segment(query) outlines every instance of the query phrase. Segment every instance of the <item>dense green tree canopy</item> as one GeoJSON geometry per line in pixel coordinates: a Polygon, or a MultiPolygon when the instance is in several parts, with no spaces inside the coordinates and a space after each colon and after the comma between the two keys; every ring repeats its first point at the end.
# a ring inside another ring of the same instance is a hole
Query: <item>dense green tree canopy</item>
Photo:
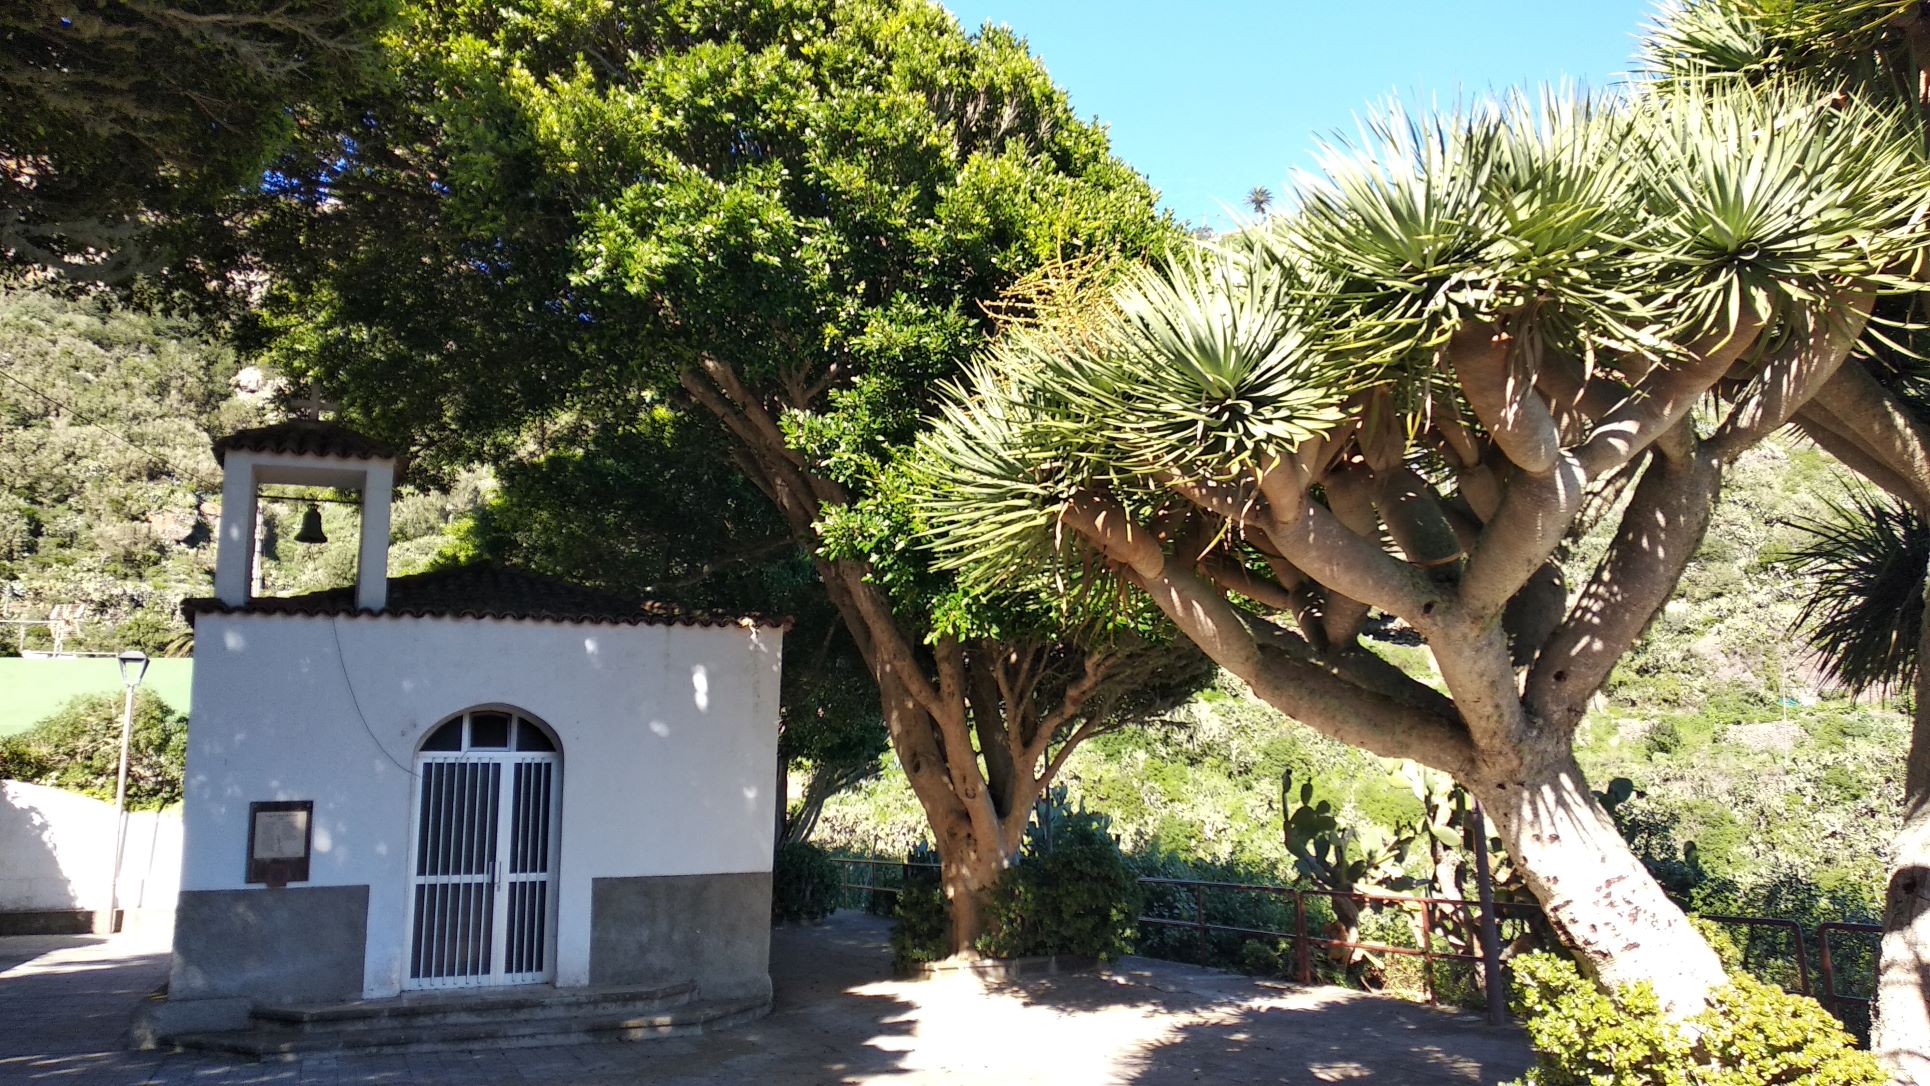
{"type": "Polygon", "coordinates": [[[334,140],[312,141],[309,129],[359,95],[373,74],[373,36],[392,12],[391,0],[201,0],[16,0],[0,9],[0,257],[13,269],[88,281],[124,282],[139,274],[194,281],[226,274],[232,259],[222,215],[237,212],[238,197],[263,184],[263,170],[285,153],[325,163],[342,154],[334,140]]]}
{"type": "MultiPolygon", "coordinates": [[[[958,373],[992,321],[985,307],[1041,264],[1156,251],[1176,236],[1144,180],[1110,154],[1103,127],[1080,118],[1020,40],[1002,28],[969,34],[930,0],[678,0],[668,3],[548,0],[509,4],[466,2],[409,5],[388,46],[392,89],[355,133],[353,154],[298,183],[257,220],[251,241],[275,276],[259,331],[284,366],[321,375],[358,421],[418,447],[421,469],[478,457],[505,464],[637,447],[666,423],[726,460],[806,557],[875,688],[896,749],[934,825],[957,903],[988,889],[1016,850],[1029,807],[1073,745],[1204,677],[1197,653],[1153,648],[1136,628],[1082,644],[1036,595],[964,593],[915,546],[909,448],[939,382],[958,373]]],[[[713,462],[660,492],[683,501],[735,501],[713,462]]],[[[679,562],[700,569],[758,545],[762,527],[679,562]]],[[[662,504],[651,512],[719,526],[713,542],[747,529],[662,504]]],[[[623,471],[677,473],[687,461],[643,456],[623,471]]]]}
{"type": "MultiPolygon", "coordinates": [[[[792,618],[783,673],[779,754],[788,763],[801,763],[811,773],[803,819],[814,820],[817,807],[830,794],[877,772],[887,742],[874,689],[851,640],[819,585],[810,562],[772,505],[735,471],[712,426],[665,410],[633,421],[626,427],[584,432],[564,449],[537,459],[504,463],[491,499],[460,525],[440,561],[495,560],[619,592],[644,594],[696,608],[781,614],[792,618]]],[[[807,820],[795,826],[801,836],[810,828],[807,820]]]]}

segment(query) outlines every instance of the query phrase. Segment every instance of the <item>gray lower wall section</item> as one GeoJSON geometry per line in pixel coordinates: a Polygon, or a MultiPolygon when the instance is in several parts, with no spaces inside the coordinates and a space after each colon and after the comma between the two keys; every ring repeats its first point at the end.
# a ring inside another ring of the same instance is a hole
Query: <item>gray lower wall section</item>
{"type": "Polygon", "coordinates": [[[769,963],[772,879],[769,871],[720,874],[599,878],[592,880],[590,984],[639,984],[678,979],[694,980],[703,998],[770,996],[769,963]]]}
{"type": "Polygon", "coordinates": [[[358,998],[362,995],[367,936],[368,886],[343,886],[181,892],[175,918],[174,951],[169,990],[170,1000],[246,997],[257,1000],[318,1001],[358,998]]]}

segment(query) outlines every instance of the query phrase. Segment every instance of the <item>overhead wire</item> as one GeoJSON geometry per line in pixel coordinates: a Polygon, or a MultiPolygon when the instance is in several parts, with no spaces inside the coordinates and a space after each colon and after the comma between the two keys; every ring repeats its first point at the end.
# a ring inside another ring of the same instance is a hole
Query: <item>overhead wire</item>
{"type": "MultiPolygon", "coordinates": [[[[166,470],[170,476],[179,481],[180,476],[175,464],[151,449],[140,446],[113,428],[67,403],[15,376],[4,367],[0,367],[0,377],[17,386],[37,396],[87,425],[96,429],[166,470]]],[[[12,354],[0,355],[0,361],[10,365],[16,361],[12,354]]]]}

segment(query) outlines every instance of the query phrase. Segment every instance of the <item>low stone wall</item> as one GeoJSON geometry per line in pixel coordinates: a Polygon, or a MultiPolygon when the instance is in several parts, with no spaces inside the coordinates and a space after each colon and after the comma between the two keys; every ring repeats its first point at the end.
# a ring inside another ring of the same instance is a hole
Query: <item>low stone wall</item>
{"type": "Polygon", "coordinates": [[[1005,959],[947,960],[915,964],[912,968],[898,970],[900,976],[930,978],[966,974],[990,981],[1009,981],[1035,977],[1090,972],[1097,969],[1100,963],[1096,956],[1066,954],[1005,959]]]}
{"type": "Polygon", "coordinates": [[[769,971],[771,876],[768,871],[720,874],[598,878],[592,881],[591,985],[627,985],[669,980],[693,980],[702,998],[770,997],[769,971]]]}
{"type": "Polygon", "coordinates": [[[174,947],[169,992],[170,1002],[244,998],[260,1002],[325,1002],[360,998],[363,990],[363,965],[367,942],[368,886],[304,886],[267,889],[192,891],[182,894],[174,931],[174,947]]]}
{"type": "MultiPolygon", "coordinates": [[[[90,931],[97,912],[105,909],[115,841],[113,804],[61,789],[15,781],[0,781],[0,933],[90,931]]],[[[117,899],[130,922],[151,922],[174,909],[180,883],[182,827],[179,811],[129,813],[117,899]]]]}

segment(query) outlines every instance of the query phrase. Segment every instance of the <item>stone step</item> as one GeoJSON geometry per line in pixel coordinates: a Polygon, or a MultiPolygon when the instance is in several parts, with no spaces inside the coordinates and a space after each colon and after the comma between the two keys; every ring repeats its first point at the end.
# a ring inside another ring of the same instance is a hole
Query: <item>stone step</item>
{"type": "Polygon", "coordinates": [[[416,992],[393,998],[312,1005],[272,1005],[256,1007],[250,1014],[258,1029],[303,1032],[385,1029],[390,1027],[477,1024],[511,1020],[533,1020],[586,1015],[615,1016],[644,1014],[665,1010],[689,1001],[694,991],[694,983],[685,981],[650,985],[602,986],[558,989],[547,985],[507,989],[416,992]]]}
{"type": "Polygon", "coordinates": [[[418,1053],[493,1048],[537,1047],[599,1041],[633,1041],[706,1032],[750,1021],[769,1013],[770,1000],[764,996],[738,999],[688,1002],[659,1012],[619,1014],[579,1009],[575,1015],[514,1018],[482,1022],[407,1023],[372,1026],[318,1028],[304,1032],[264,1026],[244,1030],[178,1035],[169,1040],[178,1048],[221,1052],[268,1060],[290,1060],[331,1053],[418,1053]]]}

